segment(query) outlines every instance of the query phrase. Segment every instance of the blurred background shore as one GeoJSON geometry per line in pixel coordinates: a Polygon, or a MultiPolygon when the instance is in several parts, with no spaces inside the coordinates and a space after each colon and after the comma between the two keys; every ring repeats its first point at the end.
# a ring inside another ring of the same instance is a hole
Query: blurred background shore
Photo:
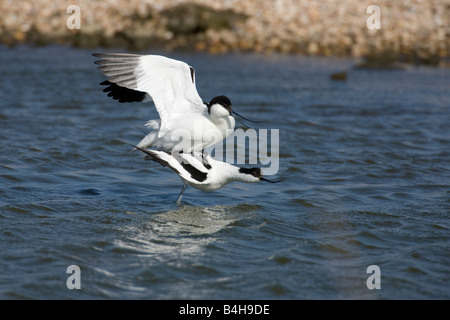
{"type": "Polygon", "coordinates": [[[203,0],[115,0],[104,1],[72,0],[53,1],[40,0],[0,0],[0,43],[10,46],[24,43],[36,45],[63,44],[81,47],[120,47],[130,50],[150,50],[156,47],[161,47],[167,50],[195,50],[219,53],[234,51],[248,51],[270,53],[294,53],[323,56],[354,57],[369,57],[381,57],[381,63],[396,61],[435,65],[446,65],[450,54],[450,0],[369,1],[359,0],[323,0],[319,1],[283,0],[272,1],[246,0],[207,1],[203,0]],[[377,5],[381,11],[381,29],[370,30],[366,23],[371,15],[366,9],[371,5],[377,5]],[[70,4],[80,7],[80,29],[67,28],[67,19],[74,19],[73,11],[66,12],[70,4]]]}

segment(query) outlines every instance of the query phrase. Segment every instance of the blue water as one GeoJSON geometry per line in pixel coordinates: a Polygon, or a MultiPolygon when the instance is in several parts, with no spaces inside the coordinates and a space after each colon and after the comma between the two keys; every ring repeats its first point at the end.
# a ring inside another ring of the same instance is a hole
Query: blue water
{"type": "Polygon", "coordinates": [[[130,144],[140,141],[145,121],[159,117],[151,103],[120,104],[107,97],[98,84],[104,79],[93,63],[92,51],[54,46],[37,48],[20,46],[10,49],[0,46],[0,229],[0,299],[450,299],[450,257],[449,241],[450,183],[450,69],[408,66],[405,70],[366,70],[353,68],[355,61],[282,55],[233,54],[211,55],[202,53],[154,52],[185,61],[196,68],[197,88],[204,101],[221,94],[229,96],[236,111],[251,119],[266,121],[253,127],[280,130],[280,170],[272,179],[282,178],[284,182],[255,184],[233,183],[210,194],[188,187],[181,207],[174,203],[182,185],[180,179],[169,170],[130,151],[130,144]],[[81,289],[67,289],[69,265],[79,265],[81,289]],[[381,289],[368,289],[369,265],[379,266],[381,289]],[[329,74],[347,70],[347,81],[332,81],[329,74]]]}

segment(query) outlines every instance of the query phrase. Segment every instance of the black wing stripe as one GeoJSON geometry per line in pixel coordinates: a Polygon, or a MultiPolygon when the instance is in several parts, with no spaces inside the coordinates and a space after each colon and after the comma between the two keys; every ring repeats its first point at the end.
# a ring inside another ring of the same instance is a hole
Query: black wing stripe
{"type": "Polygon", "coordinates": [[[199,170],[190,164],[182,162],[180,163],[184,169],[190,173],[191,177],[197,181],[202,182],[206,180],[207,178],[207,173],[205,173],[199,170]]]}

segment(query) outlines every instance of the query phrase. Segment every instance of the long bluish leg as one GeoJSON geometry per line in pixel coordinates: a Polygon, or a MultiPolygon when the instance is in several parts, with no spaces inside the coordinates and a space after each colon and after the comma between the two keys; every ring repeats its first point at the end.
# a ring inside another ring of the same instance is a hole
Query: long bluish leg
{"type": "Polygon", "coordinates": [[[177,199],[177,204],[180,204],[181,202],[182,197],[185,190],[188,184],[186,183],[188,182],[184,182],[184,184],[180,193],[177,199]]]}

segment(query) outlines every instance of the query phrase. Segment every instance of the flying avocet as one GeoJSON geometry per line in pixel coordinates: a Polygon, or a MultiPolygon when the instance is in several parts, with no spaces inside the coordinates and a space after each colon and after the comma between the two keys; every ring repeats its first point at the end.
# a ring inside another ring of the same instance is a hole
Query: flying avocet
{"type": "Polygon", "coordinates": [[[145,123],[150,132],[137,144],[138,148],[154,148],[168,152],[183,152],[188,153],[202,150],[221,141],[234,131],[235,123],[234,114],[248,120],[233,111],[230,99],[223,95],[214,97],[209,103],[204,102],[198,94],[195,83],[195,73],[194,68],[183,62],[158,55],[143,55],[123,53],[94,53],[93,56],[101,59],[94,62],[99,65],[98,69],[109,79],[99,84],[108,86],[102,91],[107,92],[109,96],[120,102],[140,102],[152,99],[161,120],[151,120],[145,123]]]}

